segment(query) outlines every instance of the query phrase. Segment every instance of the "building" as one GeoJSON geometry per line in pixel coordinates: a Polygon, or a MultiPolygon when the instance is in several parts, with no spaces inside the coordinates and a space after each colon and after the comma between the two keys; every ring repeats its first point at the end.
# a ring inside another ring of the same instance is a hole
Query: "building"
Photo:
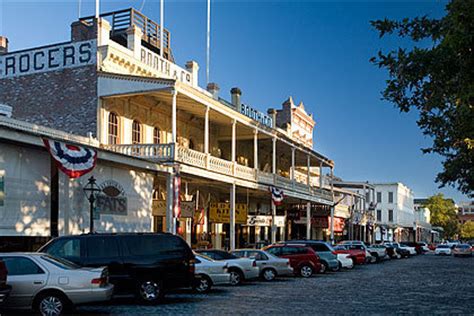
{"type": "Polygon", "coordinates": [[[88,232],[90,220],[87,201],[83,189],[90,175],[94,176],[101,189],[100,198],[105,202],[96,209],[92,219],[96,231],[168,231],[182,235],[191,245],[233,249],[264,240],[277,241],[293,236],[313,237],[312,227],[316,209],[331,209],[334,205],[332,184],[327,175],[333,175],[334,162],[312,149],[314,121],[301,103],[296,107],[291,98],[284,102],[281,110],[273,110],[266,114],[241,101],[243,92],[237,88],[231,89],[230,102],[221,97],[218,84],[210,84],[204,89],[198,85],[198,63],[189,60],[183,68],[177,65],[172,52],[169,32],[164,30],[163,48],[158,37],[160,25],[132,8],[103,14],[99,18],[85,17],[71,24],[71,41],[13,52],[8,51],[8,40],[3,36],[0,41],[0,103],[12,108],[11,118],[2,117],[0,121],[0,168],[1,214],[7,219],[0,228],[0,236],[22,237],[50,236],[88,232]],[[83,146],[97,151],[97,164],[90,174],[71,180],[57,170],[40,138],[65,142],[72,146],[83,146]],[[282,190],[285,197],[280,206],[272,202],[271,188],[282,190]],[[109,192],[110,200],[104,200],[103,192],[109,192]]]}
{"type": "Polygon", "coordinates": [[[474,221],[474,201],[469,201],[471,202],[460,202],[458,206],[458,214],[459,222],[461,225],[468,221],[474,221]]]}
{"type": "Polygon", "coordinates": [[[415,220],[414,199],[414,195],[411,189],[399,182],[393,183],[374,183],[376,197],[375,216],[377,227],[375,231],[375,241],[415,241],[415,230],[416,224],[415,220]]]}
{"type": "Polygon", "coordinates": [[[427,199],[414,199],[414,205],[415,213],[414,211],[416,225],[415,238],[416,241],[431,242],[434,240],[439,239],[439,233],[432,229],[431,220],[431,212],[428,207],[425,206],[427,199]]]}

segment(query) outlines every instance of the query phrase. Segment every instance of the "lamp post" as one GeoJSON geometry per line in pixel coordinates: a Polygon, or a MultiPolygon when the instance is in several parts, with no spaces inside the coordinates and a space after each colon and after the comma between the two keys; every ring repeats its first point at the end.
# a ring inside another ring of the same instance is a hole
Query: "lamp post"
{"type": "Polygon", "coordinates": [[[86,195],[86,197],[88,193],[89,195],[87,198],[89,202],[90,206],[90,226],[89,233],[93,233],[94,229],[94,204],[96,200],[96,193],[101,191],[101,189],[97,186],[96,181],[96,180],[92,175],[88,180],[88,182],[83,189],[86,195]]]}

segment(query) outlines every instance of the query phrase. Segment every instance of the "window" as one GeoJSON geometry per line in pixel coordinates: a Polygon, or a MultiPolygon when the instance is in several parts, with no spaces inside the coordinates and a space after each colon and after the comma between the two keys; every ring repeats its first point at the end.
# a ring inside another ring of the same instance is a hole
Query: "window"
{"type": "Polygon", "coordinates": [[[248,257],[253,257],[256,259],[254,260],[261,261],[268,260],[268,258],[264,253],[257,251],[249,251],[248,253],[248,257]]]}
{"type": "Polygon", "coordinates": [[[118,139],[119,127],[118,118],[116,114],[112,112],[109,113],[108,122],[108,143],[111,144],[116,144],[118,143],[118,139]]]}
{"type": "MultiPolygon", "coordinates": [[[[183,253],[186,251],[185,244],[180,238],[172,236],[162,235],[158,235],[156,236],[130,236],[122,237],[123,242],[128,247],[128,251],[131,255],[142,256],[152,256],[166,253],[175,252],[183,253]]],[[[216,259],[207,253],[204,253],[214,259],[216,259]]]]}
{"type": "Polygon", "coordinates": [[[265,250],[267,251],[267,252],[275,256],[278,256],[282,254],[281,249],[283,247],[273,247],[265,250]]]}
{"type": "Polygon", "coordinates": [[[382,201],[382,193],[381,192],[377,192],[377,203],[381,203],[382,201]]]}
{"type": "Polygon", "coordinates": [[[139,121],[134,120],[132,124],[132,144],[137,144],[141,143],[141,136],[142,138],[141,131],[141,125],[139,121]]]}
{"type": "Polygon", "coordinates": [[[318,253],[319,252],[326,252],[330,251],[326,245],[317,243],[315,244],[311,244],[311,248],[316,252],[318,253]]]}
{"type": "Polygon", "coordinates": [[[160,134],[161,132],[159,128],[155,127],[153,133],[153,143],[155,144],[159,144],[161,143],[161,139],[160,134]]]}
{"type": "Polygon", "coordinates": [[[47,253],[51,254],[53,256],[68,259],[80,258],[80,241],[77,237],[72,239],[60,239],[54,243],[47,249],[47,253]]]}
{"type": "Polygon", "coordinates": [[[91,237],[87,239],[87,249],[89,258],[114,258],[119,257],[119,251],[117,241],[115,237],[91,237]]]}
{"type": "Polygon", "coordinates": [[[388,192],[388,203],[393,203],[393,192],[388,192]]]}
{"type": "Polygon", "coordinates": [[[393,210],[388,210],[388,218],[389,222],[393,222],[393,210]]]}
{"type": "Polygon", "coordinates": [[[43,274],[44,272],[39,266],[30,259],[23,257],[2,257],[3,260],[7,268],[9,276],[22,275],[26,275],[43,274]]]}
{"type": "Polygon", "coordinates": [[[378,222],[382,221],[382,211],[381,210],[377,210],[377,221],[380,221],[378,222]]]}

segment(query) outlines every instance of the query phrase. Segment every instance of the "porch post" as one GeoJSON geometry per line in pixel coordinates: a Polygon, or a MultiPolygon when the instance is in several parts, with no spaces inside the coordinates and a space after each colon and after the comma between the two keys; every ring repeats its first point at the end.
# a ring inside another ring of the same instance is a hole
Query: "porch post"
{"type": "Polygon", "coordinates": [[[233,164],[233,173],[235,176],[235,170],[236,152],[236,125],[237,121],[234,119],[232,122],[232,132],[231,151],[231,160],[233,164]]]}
{"type": "MultiPolygon", "coordinates": [[[[331,225],[330,230],[331,234],[330,237],[331,243],[334,243],[334,212],[335,208],[334,204],[333,204],[331,208],[331,225]]],[[[331,180],[330,178],[331,184],[331,191],[333,202],[334,203],[334,195],[333,178],[334,174],[333,171],[333,167],[331,167],[331,180]]]]}
{"type": "Polygon", "coordinates": [[[295,154],[296,148],[293,146],[292,145],[291,152],[291,180],[294,181],[295,181],[295,154]]]}
{"type": "Polygon", "coordinates": [[[254,170],[255,168],[258,172],[258,131],[256,128],[254,131],[254,170]]]}
{"type": "Polygon", "coordinates": [[[176,143],[177,141],[177,91],[176,89],[172,89],[171,91],[172,97],[172,143],[176,143]]]}
{"type": "Polygon", "coordinates": [[[276,172],[276,147],[277,141],[276,137],[273,137],[272,142],[272,172],[275,176],[276,172]]]}
{"type": "Polygon", "coordinates": [[[319,184],[321,190],[323,186],[323,164],[321,160],[320,165],[319,173],[320,171],[319,180],[319,184]]]}
{"type": "Polygon", "coordinates": [[[306,238],[307,240],[311,239],[311,202],[307,202],[306,207],[306,238]]]}
{"type": "Polygon", "coordinates": [[[174,192],[173,188],[174,176],[173,172],[171,172],[166,174],[166,186],[167,190],[166,199],[166,231],[170,233],[173,233],[174,229],[174,222],[173,197],[173,192],[174,192]]]}
{"type": "Polygon", "coordinates": [[[235,249],[236,240],[235,231],[235,193],[236,187],[235,183],[232,183],[230,191],[230,246],[230,251],[236,250],[235,249]]]}
{"type": "Polygon", "coordinates": [[[204,152],[206,156],[206,167],[210,166],[209,165],[209,114],[210,110],[209,106],[206,106],[205,114],[204,139],[204,152]]]}
{"type": "Polygon", "coordinates": [[[272,200],[272,215],[271,232],[271,244],[276,243],[276,227],[275,223],[276,211],[276,206],[272,200]]]}
{"type": "Polygon", "coordinates": [[[311,160],[310,155],[307,155],[307,184],[310,189],[311,184],[310,177],[310,162],[311,164],[310,160],[310,158],[311,160]]]}

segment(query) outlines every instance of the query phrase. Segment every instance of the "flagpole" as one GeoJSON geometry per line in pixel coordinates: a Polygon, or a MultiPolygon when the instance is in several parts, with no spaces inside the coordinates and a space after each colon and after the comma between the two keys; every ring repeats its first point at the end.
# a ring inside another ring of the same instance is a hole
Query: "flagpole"
{"type": "Polygon", "coordinates": [[[95,17],[98,18],[99,18],[99,10],[100,12],[99,4],[100,0],[96,0],[95,8],[96,10],[95,17]]]}
{"type": "Polygon", "coordinates": [[[81,0],[78,0],[78,18],[81,18],[81,0]]]}
{"type": "Polygon", "coordinates": [[[163,37],[164,31],[164,0],[160,0],[160,55],[163,59],[164,53],[164,49],[163,45],[164,43],[163,37]]]}
{"type": "Polygon", "coordinates": [[[210,5],[210,0],[207,0],[207,36],[206,55],[206,77],[207,85],[210,81],[210,77],[209,79],[210,73],[209,69],[210,65],[210,16],[211,12],[210,5]]]}

